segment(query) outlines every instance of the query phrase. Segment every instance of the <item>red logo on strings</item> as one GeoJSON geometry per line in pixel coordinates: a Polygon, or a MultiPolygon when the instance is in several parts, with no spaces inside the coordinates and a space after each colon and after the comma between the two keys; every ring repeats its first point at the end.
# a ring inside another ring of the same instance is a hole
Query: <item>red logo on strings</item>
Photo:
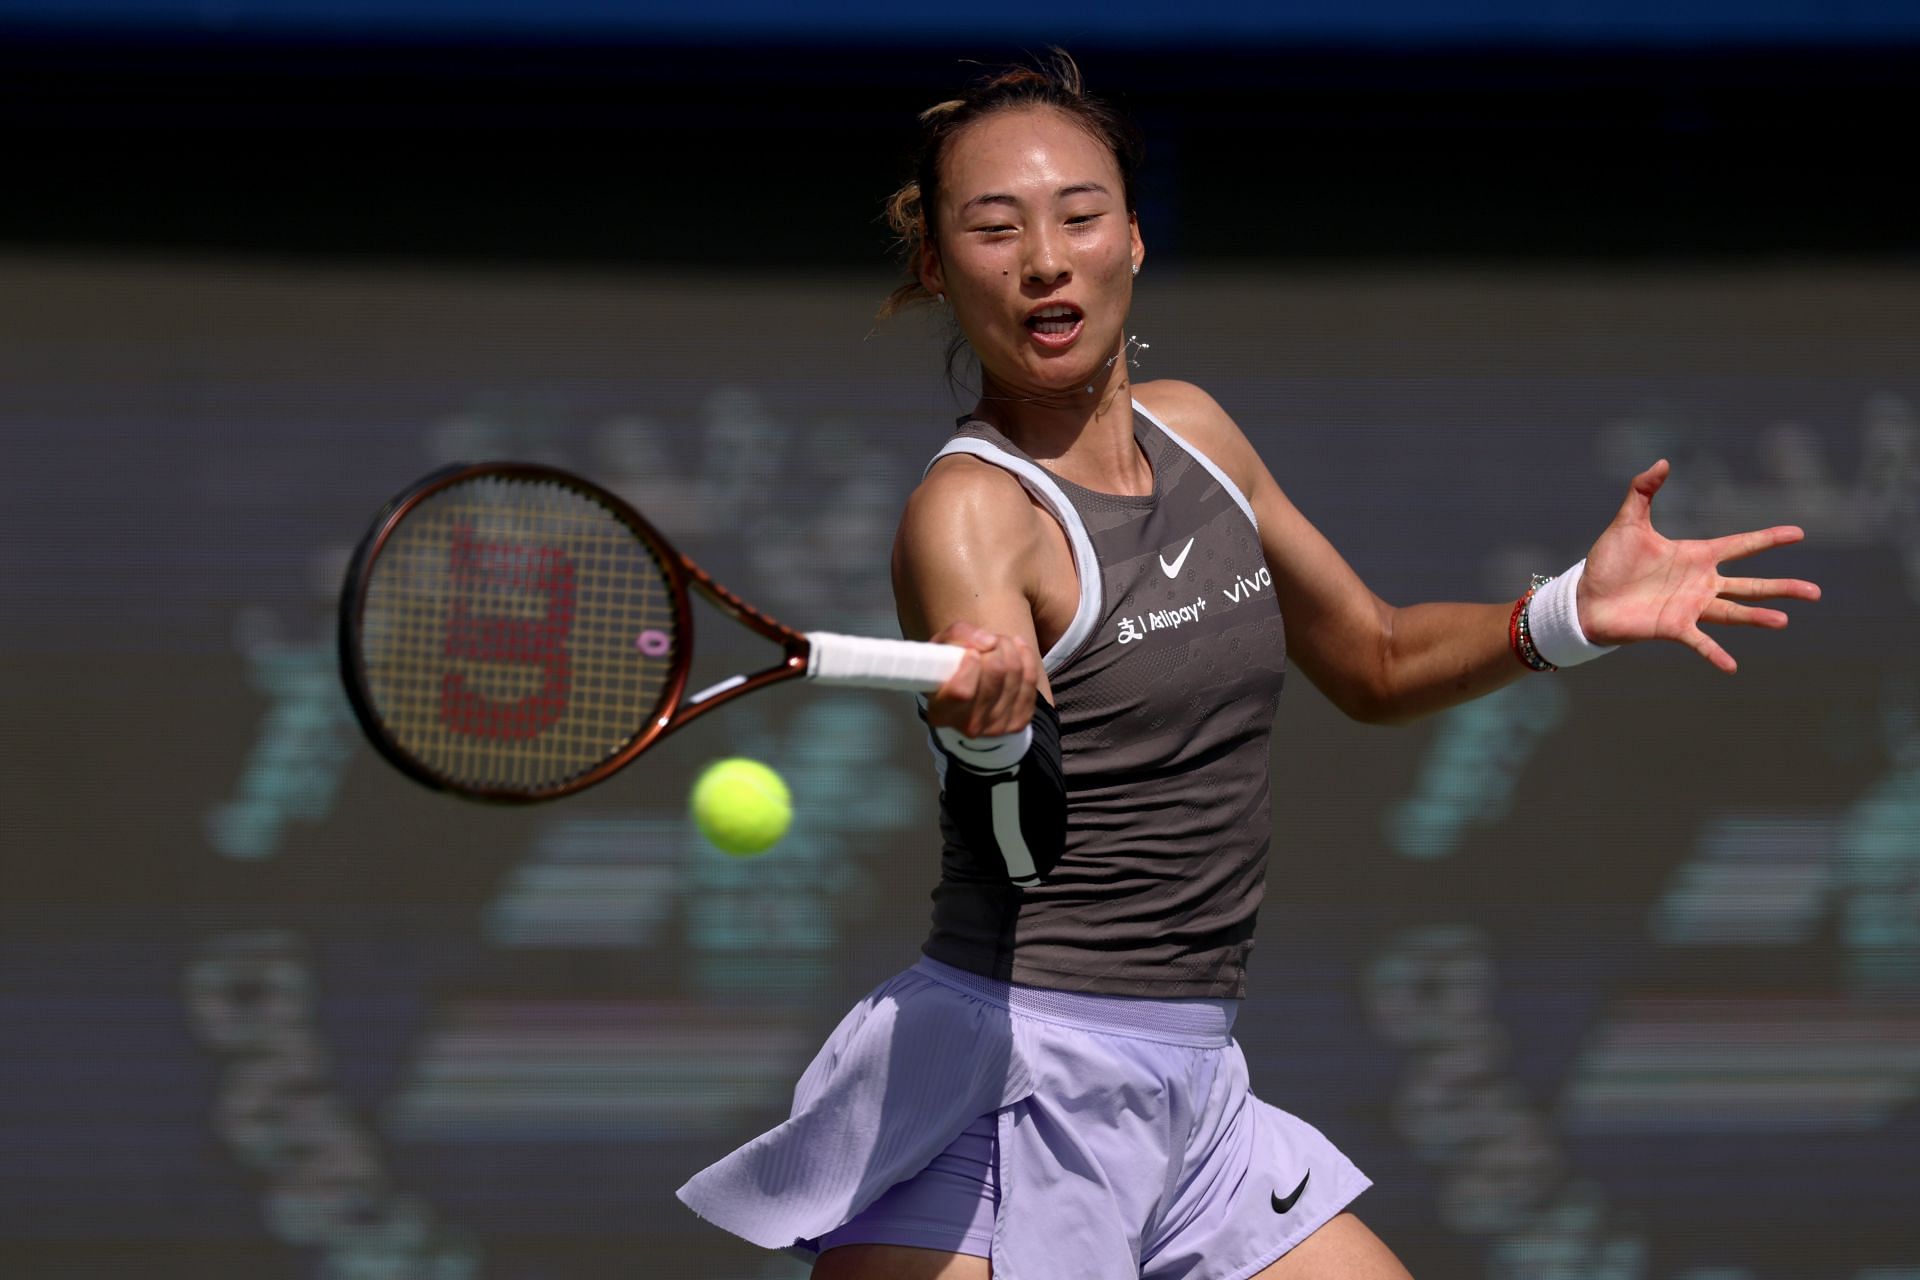
{"type": "Polygon", "coordinates": [[[533,666],[542,670],[539,689],[513,702],[490,698],[469,687],[466,675],[449,669],[443,673],[440,703],[441,722],[457,733],[491,739],[524,739],[536,736],[564,716],[570,692],[571,662],[566,643],[574,616],[575,582],[572,559],[555,548],[475,541],[471,526],[458,527],[451,546],[450,574],[455,591],[446,622],[445,654],[448,659],[533,666]],[[467,595],[479,588],[514,591],[546,597],[544,617],[474,615],[467,595]]]}

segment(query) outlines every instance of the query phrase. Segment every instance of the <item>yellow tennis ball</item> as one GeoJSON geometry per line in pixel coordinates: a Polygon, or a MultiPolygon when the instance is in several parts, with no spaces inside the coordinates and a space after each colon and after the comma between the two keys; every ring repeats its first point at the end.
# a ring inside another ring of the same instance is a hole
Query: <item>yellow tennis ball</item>
{"type": "Polygon", "coordinates": [[[778,842],[788,829],[792,815],[790,791],[780,776],[767,765],[748,758],[738,757],[719,760],[706,767],[693,784],[690,807],[701,831],[716,848],[735,856],[750,856],[764,852],[778,842]]]}

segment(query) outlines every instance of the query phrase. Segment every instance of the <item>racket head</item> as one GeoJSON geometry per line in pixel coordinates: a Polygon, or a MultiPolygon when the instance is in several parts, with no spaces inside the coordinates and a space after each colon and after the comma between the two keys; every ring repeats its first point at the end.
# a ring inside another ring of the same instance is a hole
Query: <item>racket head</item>
{"type": "Polygon", "coordinates": [[[343,679],[357,718],[373,745],[398,769],[427,786],[482,800],[519,803],[557,798],[593,785],[623,767],[665,732],[688,679],[693,647],[687,564],[651,525],[618,496],[559,469],[518,461],[450,466],[415,483],[388,503],[354,552],[342,589],[338,641],[343,679]]]}

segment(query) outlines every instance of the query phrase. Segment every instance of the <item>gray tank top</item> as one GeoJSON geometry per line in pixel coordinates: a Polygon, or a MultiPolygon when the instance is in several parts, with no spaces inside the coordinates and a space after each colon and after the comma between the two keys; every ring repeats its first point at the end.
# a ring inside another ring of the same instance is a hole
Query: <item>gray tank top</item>
{"type": "Polygon", "coordinates": [[[1044,470],[986,422],[966,419],[939,456],[965,452],[1012,472],[1066,529],[1079,573],[1081,603],[1071,626],[1043,658],[1060,716],[1069,823],[1064,854],[1049,876],[1033,887],[1013,886],[999,851],[968,849],[943,801],[943,864],[925,955],[972,972],[1037,987],[1151,997],[1242,997],[1270,841],[1268,739],[1284,672],[1284,629],[1250,505],[1226,474],[1135,402],[1134,434],[1154,473],[1153,493],[1139,498],[1093,492],[1044,470]]]}

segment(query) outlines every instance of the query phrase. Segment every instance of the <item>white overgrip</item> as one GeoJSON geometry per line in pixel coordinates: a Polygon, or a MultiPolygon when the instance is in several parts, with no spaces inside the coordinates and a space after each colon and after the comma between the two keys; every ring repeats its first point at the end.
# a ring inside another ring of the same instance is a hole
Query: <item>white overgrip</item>
{"type": "Polygon", "coordinates": [[[941,686],[957,669],[966,650],[960,646],[899,640],[858,637],[826,632],[812,632],[805,635],[810,644],[807,677],[830,684],[914,692],[932,692],[941,686]]]}

